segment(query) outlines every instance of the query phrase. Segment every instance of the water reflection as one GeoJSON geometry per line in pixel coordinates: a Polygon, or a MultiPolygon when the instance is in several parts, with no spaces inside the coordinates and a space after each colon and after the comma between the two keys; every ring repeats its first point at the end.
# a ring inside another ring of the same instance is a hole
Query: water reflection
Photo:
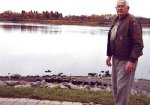
{"type": "Polygon", "coordinates": [[[40,25],[28,24],[23,24],[15,23],[13,24],[7,23],[3,24],[0,24],[0,28],[1,28],[6,31],[16,31],[14,30],[24,32],[31,32],[29,33],[33,32],[31,33],[40,32],[47,34],[50,33],[56,33],[56,34],[61,32],[61,29],[57,27],[57,28],[53,26],[40,25]]]}
{"type": "Polygon", "coordinates": [[[29,24],[23,23],[0,23],[0,28],[1,28],[6,31],[15,31],[13,30],[24,32],[28,32],[32,33],[31,32],[35,33],[36,32],[40,32],[46,34],[59,34],[63,31],[63,32],[76,33],[84,34],[99,35],[101,32],[101,35],[106,35],[106,31],[107,33],[109,29],[109,27],[98,27],[94,26],[94,27],[89,26],[85,26],[69,25],[55,25],[39,24],[31,24],[27,23],[29,24]],[[62,29],[63,27],[63,30],[62,29]]]}
{"type": "MultiPolygon", "coordinates": [[[[51,25],[41,24],[21,23],[0,23],[0,28],[1,28],[6,31],[13,31],[15,30],[23,32],[27,32],[27,31],[31,33],[32,32],[39,32],[47,34],[59,34],[63,31],[66,32],[75,33],[87,34],[96,35],[100,35],[97,33],[100,33],[102,35],[107,35],[105,34],[109,31],[109,27],[98,27],[94,26],[92,29],[91,26],[86,26],[82,27],[84,26],[68,25],[51,25]],[[61,29],[63,28],[63,30],[61,29]]],[[[144,35],[150,35],[150,31],[149,28],[143,28],[142,30],[144,35]]]]}
{"type": "Polygon", "coordinates": [[[150,29],[148,28],[144,28],[142,29],[143,35],[150,35],[150,29]]]}
{"type": "Polygon", "coordinates": [[[0,27],[1,27],[5,30],[9,30],[7,31],[18,29],[16,30],[26,31],[27,30],[31,32],[33,31],[37,31],[38,28],[46,28],[43,26],[37,26],[23,25],[0,25],[0,27]]]}

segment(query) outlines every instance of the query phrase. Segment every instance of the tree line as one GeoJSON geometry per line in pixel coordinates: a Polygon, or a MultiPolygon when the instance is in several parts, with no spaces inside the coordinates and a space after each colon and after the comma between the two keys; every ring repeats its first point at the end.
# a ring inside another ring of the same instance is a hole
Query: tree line
{"type": "MultiPolygon", "coordinates": [[[[98,22],[100,24],[107,23],[111,23],[116,16],[115,14],[107,14],[99,15],[93,14],[89,16],[85,15],[76,16],[76,15],[63,16],[63,14],[56,11],[57,12],[49,11],[51,12],[47,11],[44,11],[40,13],[37,11],[33,11],[33,10],[26,12],[28,11],[22,10],[20,13],[16,12],[9,11],[5,11],[1,13],[0,14],[0,19],[3,20],[17,21],[30,20],[63,20],[67,21],[82,22],[98,22]]],[[[137,17],[139,21],[143,24],[150,24],[150,18],[141,17],[137,17]]]]}
{"type": "Polygon", "coordinates": [[[32,11],[32,10],[27,12],[23,10],[22,9],[21,13],[9,11],[5,11],[1,13],[0,14],[0,18],[6,18],[13,21],[14,20],[15,21],[19,20],[17,21],[21,20],[26,19],[59,19],[63,18],[62,13],[55,12],[51,11],[52,12],[46,11],[42,11],[44,12],[40,13],[37,11],[32,11]]]}

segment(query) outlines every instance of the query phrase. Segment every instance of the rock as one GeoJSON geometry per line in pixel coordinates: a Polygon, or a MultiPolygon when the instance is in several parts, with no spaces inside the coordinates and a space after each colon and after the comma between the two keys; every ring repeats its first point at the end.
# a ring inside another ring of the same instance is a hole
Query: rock
{"type": "Polygon", "coordinates": [[[0,82],[0,87],[8,86],[7,85],[5,82],[1,81],[0,82]]]}

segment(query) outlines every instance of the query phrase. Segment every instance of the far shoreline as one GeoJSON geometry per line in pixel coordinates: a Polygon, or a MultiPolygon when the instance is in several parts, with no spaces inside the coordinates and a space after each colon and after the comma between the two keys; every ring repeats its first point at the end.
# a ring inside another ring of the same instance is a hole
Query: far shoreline
{"type": "Polygon", "coordinates": [[[70,21],[64,19],[60,19],[46,20],[31,19],[24,19],[19,21],[15,21],[4,19],[0,19],[0,22],[5,22],[20,23],[31,23],[46,24],[61,25],[73,25],[88,26],[98,26],[109,27],[111,23],[107,22],[109,23],[103,23],[95,22],[91,22],[77,21],[72,21],[74,20],[70,21]]]}
{"type": "MultiPolygon", "coordinates": [[[[99,22],[95,22],[81,21],[76,21],[70,20],[60,19],[46,20],[32,19],[26,19],[14,21],[6,19],[4,19],[0,18],[0,22],[5,22],[20,23],[31,23],[44,24],[48,24],[53,25],[51,24],[56,25],[72,25],[87,26],[97,26],[106,27],[110,27],[111,26],[111,22],[105,22],[101,23],[99,22]]],[[[145,28],[149,28],[150,26],[150,24],[142,24],[142,27],[145,28]]]]}

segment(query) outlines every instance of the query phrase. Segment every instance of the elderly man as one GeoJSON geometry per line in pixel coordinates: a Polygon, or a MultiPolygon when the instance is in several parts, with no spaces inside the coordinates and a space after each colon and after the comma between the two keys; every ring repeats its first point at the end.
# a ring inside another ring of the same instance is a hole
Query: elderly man
{"type": "Polygon", "coordinates": [[[138,60],[139,57],[143,54],[142,49],[143,51],[143,47],[142,30],[141,25],[137,19],[132,15],[128,13],[129,9],[129,5],[127,1],[125,0],[118,0],[116,5],[117,17],[115,18],[108,34],[107,53],[106,65],[109,66],[113,65],[112,66],[112,90],[115,100],[115,105],[128,105],[129,95],[131,88],[132,83],[134,79],[135,72],[138,60]],[[111,57],[112,59],[112,65],[111,62],[111,57]]]}

